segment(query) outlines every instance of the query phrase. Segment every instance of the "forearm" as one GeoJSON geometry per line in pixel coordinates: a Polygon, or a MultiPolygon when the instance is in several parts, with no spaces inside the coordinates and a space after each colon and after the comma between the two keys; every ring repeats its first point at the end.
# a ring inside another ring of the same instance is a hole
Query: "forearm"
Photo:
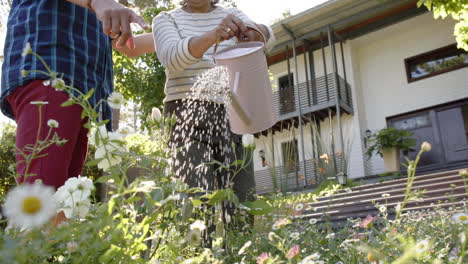
{"type": "Polygon", "coordinates": [[[72,3],[73,3],[82,7],[88,8],[89,9],[91,8],[91,4],[92,0],[65,0],[72,3]]]}
{"type": "Polygon", "coordinates": [[[216,43],[216,35],[214,32],[210,31],[200,36],[192,38],[189,43],[189,51],[191,55],[197,58],[201,58],[206,51],[214,44],[216,43]]]}
{"type": "Polygon", "coordinates": [[[145,54],[155,52],[154,38],[153,37],[152,33],[147,33],[133,37],[134,46],[136,46],[132,49],[127,46],[127,45],[120,47],[116,46],[117,39],[112,41],[112,45],[114,49],[124,54],[129,57],[136,57],[141,56],[145,54]]]}

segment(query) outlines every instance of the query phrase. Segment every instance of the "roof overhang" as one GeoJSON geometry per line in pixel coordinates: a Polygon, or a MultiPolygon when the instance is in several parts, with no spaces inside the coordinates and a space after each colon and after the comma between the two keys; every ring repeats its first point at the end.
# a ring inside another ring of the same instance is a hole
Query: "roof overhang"
{"type": "Polygon", "coordinates": [[[355,38],[397,22],[399,22],[414,16],[427,12],[427,9],[417,7],[417,0],[340,0],[330,0],[324,3],[278,22],[273,25],[272,28],[276,38],[276,42],[269,55],[269,64],[273,64],[283,60],[287,57],[286,51],[287,47],[291,48],[291,31],[296,38],[296,50],[299,54],[304,51],[302,46],[305,42],[313,44],[318,42],[321,32],[325,32],[327,27],[331,27],[336,34],[343,40],[355,38]]]}

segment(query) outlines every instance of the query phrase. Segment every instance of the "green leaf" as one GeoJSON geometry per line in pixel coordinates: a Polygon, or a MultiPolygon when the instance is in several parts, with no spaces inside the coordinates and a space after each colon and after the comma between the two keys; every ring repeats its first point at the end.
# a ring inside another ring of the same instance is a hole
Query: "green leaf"
{"type": "Polygon", "coordinates": [[[162,200],[164,197],[164,192],[162,188],[161,187],[157,187],[151,191],[151,197],[154,201],[158,202],[162,200]]]}
{"type": "Polygon", "coordinates": [[[252,202],[248,201],[249,202],[243,202],[242,204],[250,209],[248,212],[253,215],[263,215],[267,214],[273,210],[273,208],[270,204],[263,200],[257,200],[252,202]]]}
{"type": "Polygon", "coordinates": [[[203,203],[201,200],[197,199],[192,199],[191,201],[194,207],[197,207],[202,205],[203,203]]]}
{"type": "Polygon", "coordinates": [[[86,166],[90,166],[89,167],[93,166],[97,166],[98,163],[102,161],[102,159],[93,159],[95,160],[91,160],[86,162],[86,166]]]}
{"type": "Polygon", "coordinates": [[[94,93],[94,89],[90,89],[92,90],[89,90],[87,94],[85,94],[83,98],[84,100],[88,100],[94,93]]]}
{"type": "Polygon", "coordinates": [[[212,194],[208,195],[208,200],[207,204],[212,205],[213,205],[217,204],[227,199],[227,194],[226,190],[222,189],[224,190],[218,190],[216,191],[212,194]]]}
{"type": "Polygon", "coordinates": [[[74,101],[72,100],[68,100],[66,101],[60,105],[62,106],[60,107],[66,107],[70,106],[74,104],[74,101]]]}

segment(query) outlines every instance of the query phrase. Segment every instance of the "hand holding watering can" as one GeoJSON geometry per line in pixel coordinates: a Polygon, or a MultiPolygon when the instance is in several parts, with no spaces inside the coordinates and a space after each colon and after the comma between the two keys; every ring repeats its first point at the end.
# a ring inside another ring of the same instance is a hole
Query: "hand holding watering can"
{"type": "Polygon", "coordinates": [[[273,104],[273,98],[264,49],[264,42],[252,42],[240,43],[217,52],[217,48],[220,41],[225,38],[230,38],[237,34],[240,41],[244,41],[250,38],[254,38],[260,35],[260,39],[266,40],[265,35],[259,30],[257,25],[248,25],[248,27],[257,32],[253,34],[248,31],[241,31],[244,24],[238,24],[236,16],[227,16],[224,21],[229,18],[233,21],[227,21],[228,28],[221,29],[222,22],[219,27],[221,38],[218,39],[214,51],[214,58],[217,65],[224,66],[228,68],[231,91],[231,103],[228,107],[228,114],[232,131],[237,134],[251,134],[263,131],[274,125],[278,119],[273,104]]]}

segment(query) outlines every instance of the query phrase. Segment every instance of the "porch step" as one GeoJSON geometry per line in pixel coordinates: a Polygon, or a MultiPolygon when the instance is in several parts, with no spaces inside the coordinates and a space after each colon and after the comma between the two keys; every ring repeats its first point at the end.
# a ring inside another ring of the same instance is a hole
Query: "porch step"
{"type": "MultiPolygon", "coordinates": [[[[320,222],[327,220],[334,222],[342,222],[349,218],[358,218],[379,214],[379,209],[375,206],[380,205],[385,205],[390,216],[395,214],[394,208],[404,200],[406,190],[407,178],[378,183],[368,184],[352,188],[351,191],[344,191],[331,196],[321,197],[316,202],[308,203],[305,210],[299,213],[294,217],[297,219],[304,219],[315,218],[320,222]]],[[[430,209],[436,206],[444,208],[466,206],[468,198],[467,186],[464,185],[464,180],[460,175],[458,170],[417,176],[416,176],[411,190],[424,192],[417,201],[409,201],[405,206],[404,211],[430,209]]]]}
{"type": "MultiPolygon", "coordinates": [[[[404,194],[406,191],[406,184],[401,184],[397,186],[377,188],[356,192],[351,192],[346,195],[342,195],[332,196],[325,200],[321,200],[317,202],[313,203],[315,207],[319,207],[324,205],[328,205],[332,200],[333,204],[344,202],[351,202],[368,199],[375,199],[373,200],[385,199],[386,194],[390,195],[389,198],[396,196],[394,195],[404,194]]],[[[426,182],[418,184],[415,183],[412,187],[411,191],[435,190],[447,188],[463,186],[464,184],[463,179],[460,177],[441,182],[426,182]]]]}
{"type": "MultiPolygon", "coordinates": [[[[347,196],[350,193],[359,193],[371,192],[375,191],[401,187],[402,185],[406,187],[407,179],[406,177],[401,179],[389,180],[384,182],[367,184],[350,188],[340,190],[337,194],[333,195],[333,197],[347,196]]],[[[438,182],[443,182],[448,180],[457,179],[463,179],[460,175],[458,170],[452,170],[454,171],[449,171],[431,174],[416,176],[413,186],[417,186],[419,184],[425,184],[431,182],[433,183],[438,182]]],[[[324,196],[317,199],[319,201],[323,200],[327,200],[330,196],[324,196]]]]}

